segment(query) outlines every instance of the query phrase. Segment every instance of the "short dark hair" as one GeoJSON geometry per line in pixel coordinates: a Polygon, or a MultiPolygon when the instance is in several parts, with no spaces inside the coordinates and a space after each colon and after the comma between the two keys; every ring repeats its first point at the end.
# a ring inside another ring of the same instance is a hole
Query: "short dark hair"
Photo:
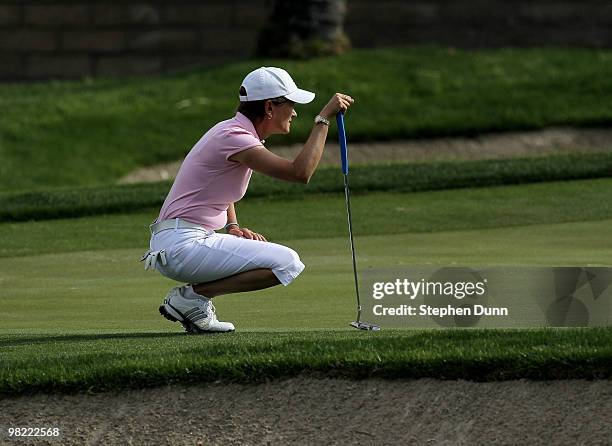
{"type": "MultiPolygon", "coordinates": [[[[241,101],[238,106],[237,112],[239,112],[251,120],[254,124],[259,121],[265,118],[265,103],[269,100],[276,104],[280,104],[286,102],[293,102],[286,98],[281,96],[281,97],[272,98],[268,99],[251,101],[241,101]]],[[[240,91],[240,95],[246,96],[246,91],[242,85],[240,91]]]]}
{"type": "Polygon", "coordinates": [[[241,101],[236,111],[239,112],[248,118],[254,123],[261,120],[265,117],[265,104],[266,100],[259,100],[255,101],[241,101]]]}

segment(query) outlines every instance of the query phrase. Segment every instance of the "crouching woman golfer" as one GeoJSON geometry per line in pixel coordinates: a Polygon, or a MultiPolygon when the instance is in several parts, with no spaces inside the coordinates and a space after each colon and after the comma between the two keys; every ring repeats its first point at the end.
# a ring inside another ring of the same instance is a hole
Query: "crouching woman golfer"
{"type": "Polygon", "coordinates": [[[297,116],[293,104],[305,104],[314,100],[315,94],[298,88],[288,73],[280,68],[262,67],[248,74],[239,89],[240,104],[235,117],[219,123],[202,136],[186,157],[156,221],[151,227],[150,251],[144,256],[145,268],[154,267],[164,276],[187,284],[170,290],[159,309],[161,314],[169,320],[180,322],[189,333],[234,331],[234,324],[217,320],[212,300],[219,295],[263,289],[280,284],[287,286],[303,271],[304,266],[296,252],[287,247],[267,241],[263,235],[239,225],[234,206],[245,194],[253,170],[284,181],[308,183],[320,160],[328,132],[329,120],[341,111],[346,111],[353,102],[351,96],[336,93],[315,118],[312,130],[303,148],[294,160],[287,160],[272,153],[264,147],[264,140],[274,134],[284,134],[290,132],[291,120],[297,116]],[[214,232],[224,228],[225,234],[214,232]]]}

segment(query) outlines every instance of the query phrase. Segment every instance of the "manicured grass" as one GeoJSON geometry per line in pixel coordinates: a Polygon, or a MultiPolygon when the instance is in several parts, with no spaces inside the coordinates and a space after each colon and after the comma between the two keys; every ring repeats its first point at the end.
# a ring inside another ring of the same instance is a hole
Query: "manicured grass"
{"type": "MultiPolygon", "coordinates": [[[[611,378],[612,329],[478,330],[385,330],[379,333],[356,332],[346,325],[355,317],[353,283],[342,196],[327,197],[335,202],[333,208],[319,196],[316,200],[273,201],[251,200],[253,209],[241,208],[239,216],[258,218],[266,211],[278,216],[277,228],[289,224],[281,216],[302,215],[293,221],[299,238],[278,240],[297,250],[308,268],[291,286],[220,297],[215,302],[220,318],[235,322],[238,333],[215,336],[185,336],[178,325],[167,322],[156,311],[172,282],[155,272],[144,272],[138,258],[142,249],[112,249],[114,233],[126,238],[121,243],[146,243],[146,235],[135,231],[135,217],[145,219],[145,214],[111,216],[29,223],[3,224],[1,233],[16,246],[16,255],[23,240],[34,239],[30,256],[0,258],[0,393],[13,395],[41,391],[100,391],[168,384],[220,381],[256,382],[301,374],[318,376],[360,378],[420,378],[487,380],[518,379],[611,378]],[[52,254],[40,254],[53,234],[62,234],[66,244],[52,247],[52,254]],[[328,206],[327,224],[309,218],[320,213],[328,206]],[[322,239],[337,224],[343,235],[322,239]]],[[[417,265],[610,265],[612,220],[479,229],[483,223],[499,226],[503,220],[515,223],[533,218],[563,218],[573,205],[587,212],[600,208],[597,192],[605,193],[611,179],[414,194],[376,194],[354,197],[356,222],[381,224],[379,235],[364,235],[366,225],[356,228],[357,263],[360,270],[417,265]],[[397,198],[405,199],[397,214],[410,213],[410,217],[385,227],[397,198]],[[405,232],[430,223],[438,223],[437,232],[405,232]],[[458,223],[471,229],[442,231],[441,227],[458,223]],[[433,215],[415,212],[428,202],[433,215]],[[582,203],[571,201],[570,196],[583,197],[582,203]],[[490,205],[489,214],[483,211],[483,201],[490,205]],[[387,212],[376,212],[376,202],[387,212]],[[457,220],[448,217],[456,210],[457,220]]]]}
{"type": "MultiPolygon", "coordinates": [[[[463,162],[437,162],[358,166],[351,169],[350,176],[351,189],[352,193],[380,191],[412,192],[417,191],[472,187],[606,177],[612,176],[612,152],[576,155],[568,154],[542,157],[501,160],[486,160],[463,162]]],[[[0,221],[22,221],[114,213],[134,212],[153,207],[160,207],[170,187],[169,182],[123,186],[109,186],[74,189],[67,188],[4,194],[0,196],[0,221]]],[[[281,199],[302,197],[321,193],[342,192],[344,187],[338,168],[323,168],[318,171],[308,186],[280,181],[263,175],[254,175],[247,193],[247,199],[262,197],[281,199]]]]}
{"type": "MultiPolygon", "coordinates": [[[[155,271],[143,271],[143,264],[138,261],[143,249],[100,250],[1,258],[0,317],[0,333],[40,333],[174,331],[180,330],[179,325],[170,323],[158,315],[157,309],[168,289],[176,284],[155,271]]],[[[453,266],[538,265],[542,266],[611,265],[612,240],[607,236],[612,220],[601,221],[442,232],[423,234],[408,233],[365,236],[358,233],[355,241],[358,269],[363,273],[369,269],[394,268],[410,265],[431,266],[453,266]]],[[[234,322],[240,330],[300,330],[343,329],[354,316],[355,302],[350,252],[347,235],[331,238],[315,238],[281,241],[297,251],[306,266],[304,273],[290,287],[276,287],[252,293],[244,293],[220,297],[216,302],[219,315],[234,322]]]]}
{"type": "Polygon", "coordinates": [[[162,77],[41,83],[32,85],[0,84],[0,107],[3,111],[0,127],[0,190],[16,190],[52,186],[108,184],[138,166],[181,158],[212,124],[233,115],[237,102],[237,88],[245,74],[260,65],[281,65],[291,72],[299,85],[318,93],[314,104],[298,108],[299,118],[294,121],[291,136],[269,138],[270,144],[304,140],[311,126],[311,119],[335,91],[344,91],[356,97],[356,103],[347,116],[347,130],[351,141],[391,139],[437,135],[462,135],[493,131],[539,128],[552,125],[604,125],[612,121],[612,52],[604,50],[554,49],[519,49],[467,51],[428,47],[380,50],[356,50],[344,56],[307,61],[254,60],[218,68],[162,77]]]}
{"type": "Polygon", "coordinates": [[[569,329],[563,330],[541,329],[537,330],[392,331],[374,333],[351,331],[238,333],[207,337],[154,333],[66,335],[50,336],[24,335],[0,335],[0,394],[16,394],[34,392],[99,391],[180,383],[209,383],[217,381],[259,382],[302,374],[359,379],[368,378],[415,378],[464,379],[482,381],[517,379],[611,379],[612,329],[569,329]]]}
{"type": "MultiPolygon", "coordinates": [[[[612,218],[612,178],[579,181],[413,193],[382,193],[352,194],[352,207],[356,237],[379,234],[423,233],[465,229],[489,228],[590,220],[603,220],[612,218]]],[[[34,222],[0,224],[0,257],[7,257],[88,250],[135,248],[145,249],[148,244],[148,225],[157,217],[158,209],[154,208],[141,213],[34,222]]],[[[308,196],[298,199],[270,200],[262,198],[246,198],[236,205],[239,221],[244,225],[264,234],[272,241],[347,236],[347,230],[344,197],[339,193],[308,196]]],[[[595,234],[603,240],[609,231],[605,226],[595,234]]]]}

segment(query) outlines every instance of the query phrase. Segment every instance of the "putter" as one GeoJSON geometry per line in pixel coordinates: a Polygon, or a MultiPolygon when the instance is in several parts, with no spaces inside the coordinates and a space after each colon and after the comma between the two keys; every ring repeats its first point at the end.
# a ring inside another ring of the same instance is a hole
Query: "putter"
{"type": "Polygon", "coordinates": [[[361,314],[362,308],[360,302],[359,290],[356,263],[352,227],[352,220],[350,204],[350,195],[348,179],[348,154],[346,136],[344,122],[344,114],[341,112],[336,115],[336,119],[338,130],[338,135],[341,155],[342,171],[344,179],[344,186],[347,211],[350,243],[352,258],[352,263],[354,275],[355,287],[357,302],[357,319],[349,324],[353,327],[362,330],[379,331],[381,326],[374,324],[367,323],[361,321],[361,314]]]}

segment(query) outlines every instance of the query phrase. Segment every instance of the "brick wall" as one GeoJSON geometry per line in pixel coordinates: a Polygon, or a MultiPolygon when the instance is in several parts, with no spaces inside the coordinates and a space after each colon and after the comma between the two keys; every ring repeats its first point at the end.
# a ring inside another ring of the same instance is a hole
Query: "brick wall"
{"type": "Polygon", "coordinates": [[[344,28],[356,47],[372,47],[394,45],[401,43],[424,44],[439,44],[465,48],[549,46],[612,48],[612,2],[600,0],[421,0],[412,1],[386,0],[367,1],[349,0],[349,14],[344,28]]]}
{"type": "Polygon", "coordinates": [[[12,1],[0,0],[0,79],[74,78],[84,76],[135,75],[165,72],[194,65],[212,65],[246,58],[253,55],[257,34],[270,12],[265,0],[219,1],[170,0],[156,1],[99,1],[95,0],[69,1],[28,0],[12,1]]]}
{"type": "MultiPolygon", "coordinates": [[[[247,58],[253,54],[258,32],[271,10],[271,0],[158,0],[154,1],[138,0],[111,1],[91,0],[0,0],[0,80],[62,78],[167,72],[195,65],[213,65],[247,58]]],[[[370,47],[415,44],[437,44],[465,47],[526,46],[539,45],[579,46],[612,48],[612,2],[595,0],[512,0],[434,0],[430,1],[370,0],[347,0],[348,8],[345,28],[355,47],[370,47]]]]}

